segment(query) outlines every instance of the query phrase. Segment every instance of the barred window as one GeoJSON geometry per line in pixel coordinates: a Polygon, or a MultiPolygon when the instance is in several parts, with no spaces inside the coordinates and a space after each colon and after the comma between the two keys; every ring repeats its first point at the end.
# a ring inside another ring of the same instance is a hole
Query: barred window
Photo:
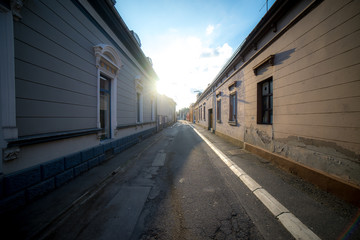
{"type": "Polygon", "coordinates": [[[236,119],[237,115],[237,106],[236,108],[237,97],[236,92],[230,94],[229,103],[229,122],[236,122],[237,118],[236,119]]]}
{"type": "Polygon", "coordinates": [[[218,100],[217,103],[217,110],[216,108],[217,112],[217,121],[220,122],[221,122],[221,100],[218,100]]]}
{"type": "Polygon", "coordinates": [[[204,105],[203,110],[204,122],[206,119],[206,109],[204,105]]]}
{"type": "Polygon", "coordinates": [[[258,95],[257,100],[258,98],[257,109],[257,123],[260,124],[272,124],[273,122],[273,81],[272,77],[258,83],[258,95]]]}

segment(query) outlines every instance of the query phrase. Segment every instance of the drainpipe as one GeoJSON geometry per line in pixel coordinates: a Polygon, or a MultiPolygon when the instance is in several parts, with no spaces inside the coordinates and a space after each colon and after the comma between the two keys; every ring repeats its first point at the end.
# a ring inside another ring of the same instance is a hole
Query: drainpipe
{"type": "Polygon", "coordinates": [[[214,133],[216,130],[216,125],[217,121],[216,123],[217,110],[216,107],[217,109],[216,99],[216,95],[214,90],[214,88],[212,92],[213,96],[213,104],[214,108],[213,106],[214,111],[213,115],[213,119],[214,133]]]}

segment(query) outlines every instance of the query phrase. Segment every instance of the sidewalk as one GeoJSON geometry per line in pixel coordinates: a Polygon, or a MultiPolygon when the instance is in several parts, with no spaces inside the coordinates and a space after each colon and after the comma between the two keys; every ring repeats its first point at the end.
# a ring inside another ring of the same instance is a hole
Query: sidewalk
{"type": "Polygon", "coordinates": [[[354,230],[352,235],[345,239],[360,239],[359,217],[360,209],[340,199],[335,196],[324,191],[298,177],[291,174],[280,169],[269,161],[223,140],[223,139],[198,125],[190,124],[196,129],[237,165],[243,170],[265,189],[292,213],[319,236],[326,236],[331,237],[323,239],[340,239],[348,233],[349,235],[351,225],[354,230]],[[355,223],[357,218],[357,227],[355,223]]]}
{"type": "Polygon", "coordinates": [[[143,141],[106,161],[71,181],[65,185],[40,198],[20,209],[5,214],[1,216],[1,232],[3,236],[11,236],[11,239],[38,239],[51,230],[55,224],[68,214],[76,210],[78,206],[82,204],[88,200],[104,187],[114,176],[122,173],[132,166],[133,160],[140,157],[143,152],[161,137],[161,132],[148,138],[143,141]]]}

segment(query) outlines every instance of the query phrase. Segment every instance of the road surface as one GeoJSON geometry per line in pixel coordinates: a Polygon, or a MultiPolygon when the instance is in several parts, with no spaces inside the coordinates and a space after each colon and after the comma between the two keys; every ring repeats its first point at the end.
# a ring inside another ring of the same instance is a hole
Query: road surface
{"type": "Polygon", "coordinates": [[[88,198],[74,206],[72,211],[61,219],[44,238],[49,239],[198,239],[342,239],[360,239],[359,228],[351,236],[349,233],[358,213],[358,209],[277,168],[266,160],[253,155],[225,141],[206,130],[183,121],[179,122],[132,148],[134,155],[120,171],[115,171],[112,178],[99,188],[88,198]]]}

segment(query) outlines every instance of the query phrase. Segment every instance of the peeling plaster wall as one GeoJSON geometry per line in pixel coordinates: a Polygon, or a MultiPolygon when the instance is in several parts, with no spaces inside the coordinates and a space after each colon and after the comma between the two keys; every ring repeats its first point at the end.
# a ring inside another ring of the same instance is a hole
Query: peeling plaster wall
{"type": "MultiPolygon", "coordinates": [[[[360,63],[359,59],[360,53],[360,1],[342,1],[330,0],[322,2],[266,48],[261,49],[267,41],[259,41],[256,48],[244,55],[240,63],[248,61],[255,52],[259,51],[257,56],[244,67],[237,62],[235,66],[242,69],[235,72],[224,81],[217,85],[216,92],[221,91],[221,123],[216,124],[216,131],[277,154],[279,154],[310,167],[347,180],[360,186],[360,63]],[[273,125],[258,124],[257,117],[257,84],[271,76],[273,80],[273,125]],[[229,98],[228,85],[235,80],[241,82],[237,87],[238,101],[237,105],[238,117],[237,126],[231,126],[227,123],[229,111],[229,98]],[[275,55],[274,65],[265,64],[257,69],[257,74],[254,74],[253,68],[270,55],[275,55]]],[[[308,2],[302,1],[278,21],[278,31],[307,7],[308,2]]],[[[274,36],[274,32],[270,32],[263,37],[269,41],[269,35],[274,36]]]]}
{"type": "Polygon", "coordinates": [[[306,165],[360,185],[360,111],[360,84],[359,80],[360,68],[358,59],[360,36],[358,24],[360,8],[359,2],[343,1],[324,1],[316,8],[255,59],[245,71],[247,101],[251,102],[245,110],[247,117],[246,121],[245,142],[252,144],[267,150],[284,156],[306,165]],[[256,84],[271,76],[273,77],[273,102],[274,108],[273,113],[274,121],[272,125],[260,125],[256,123],[256,84]],[[257,76],[251,73],[249,68],[269,55],[275,53],[275,66],[266,66],[260,69],[257,76]]]}
{"type": "Polygon", "coordinates": [[[359,156],[350,151],[335,144],[336,143],[305,138],[297,136],[292,136],[282,139],[273,139],[273,137],[265,132],[257,128],[251,127],[246,129],[245,134],[245,142],[249,143],[267,150],[294,160],[307,166],[313,168],[320,170],[339,177],[345,180],[358,184],[360,183],[360,171],[359,156]]]}

